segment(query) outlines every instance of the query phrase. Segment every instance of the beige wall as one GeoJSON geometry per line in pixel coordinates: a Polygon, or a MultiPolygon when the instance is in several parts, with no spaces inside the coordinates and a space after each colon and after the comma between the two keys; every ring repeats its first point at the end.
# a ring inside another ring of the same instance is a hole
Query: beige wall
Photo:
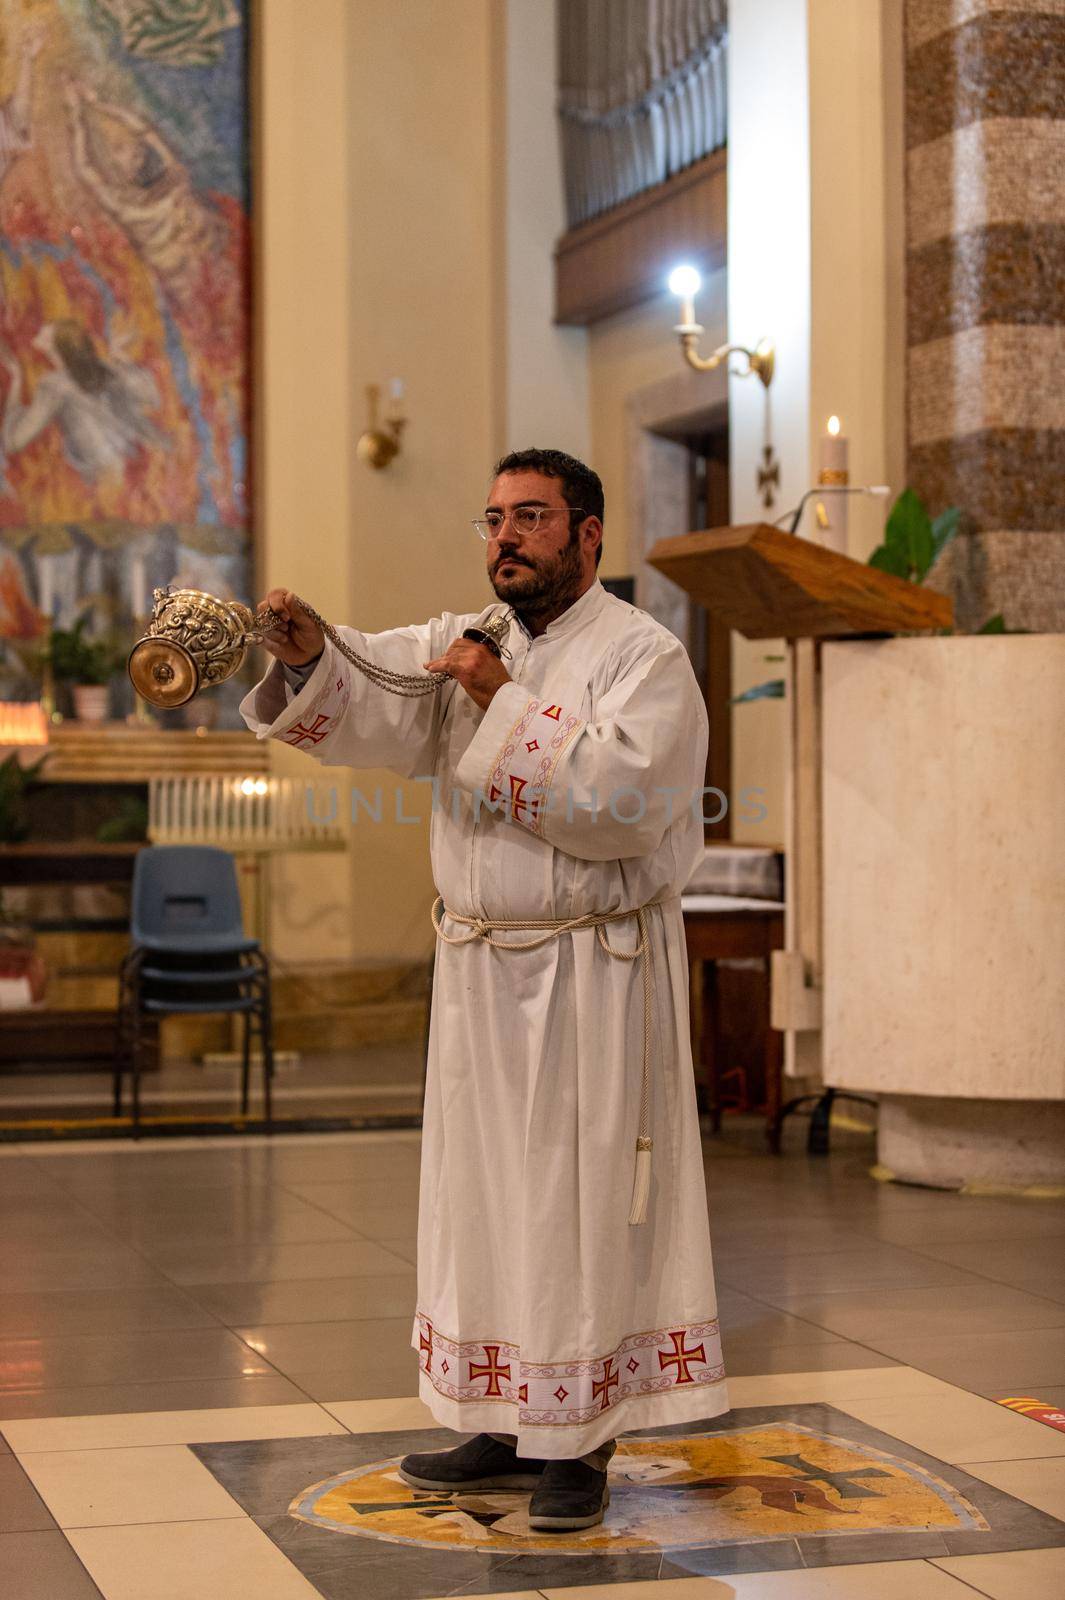
{"type": "Polygon", "coordinates": [[[495,27],[497,73],[505,84],[505,95],[496,97],[492,139],[497,142],[496,178],[498,187],[493,216],[493,238],[497,245],[506,338],[494,355],[502,380],[501,451],[533,446],[558,447],[585,460],[590,452],[589,421],[588,336],[584,329],[553,326],[554,286],[553,244],[565,229],[564,199],[556,120],[556,9],[551,0],[506,0],[502,26],[495,27]]]}
{"type": "MultiPolygon", "coordinates": [[[[677,302],[665,291],[659,297],[636,308],[593,325],[589,335],[589,376],[592,458],[604,484],[607,514],[602,571],[605,576],[631,574],[642,543],[641,532],[629,528],[629,432],[628,407],[632,398],[642,390],[684,371],[672,328],[677,319],[677,302]]],[[[724,335],[724,273],[707,281],[696,308],[708,330],[707,339],[716,342],[724,335]]]]}
{"type": "MultiPolygon", "coordinates": [[[[272,0],[262,11],[260,203],[262,219],[262,421],[261,582],[292,584],[333,618],[372,630],[482,604],[487,595],[482,546],[467,523],[483,503],[487,469],[498,441],[494,379],[493,151],[488,90],[494,43],[491,0],[450,0],[445,8],[414,0],[315,0],[314,28],[296,0],[272,0]],[[400,458],[380,474],[354,460],[355,441],[365,425],[364,386],[402,377],[409,423],[400,458]]],[[[354,827],[346,870],[336,860],[292,857],[275,868],[275,948],[292,960],[416,958],[430,953],[428,827],[396,824],[391,799],[397,783],[387,774],[363,773],[355,779],[364,794],[385,785],[387,822],[354,827]]],[[[427,818],[427,789],[405,786],[406,813],[427,818]]],[[[306,759],[274,746],[277,765],[309,772],[306,759]]]]}

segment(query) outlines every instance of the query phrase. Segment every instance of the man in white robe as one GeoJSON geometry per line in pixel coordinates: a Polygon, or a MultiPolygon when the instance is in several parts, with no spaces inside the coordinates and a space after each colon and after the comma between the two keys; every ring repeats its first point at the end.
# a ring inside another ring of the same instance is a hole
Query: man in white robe
{"type": "Polygon", "coordinates": [[[355,652],[395,672],[448,671],[453,681],[425,699],[387,694],[350,665],[284,590],[271,590],[267,603],[284,618],[270,647],[280,659],[242,705],[248,726],[335,765],[382,767],[433,781],[432,866],[441,902],[423,1138],[415,1344],[420,1354],[420,1393],[440,1424],[478,1437],[452,1451],[407,1457],[402,1470],[410,1483],[441,1489],[533,1487],[529,1522],[540,1529],[593,1525],[608,1502],[605,1468],[618,1432],[711,1417],[727,1409],[689,1041],[686,956],[679,896],[703,850],[702,804],[707,735],[703,702],[684,648],[652,618],[607,593],[595,577],[602,539],[602,486],[592,470],[558,451],[523,451],[499,462],[483,523],[489,576],[501,606],[370,636],[339,630],[355,652]],[[502,660],[462,632],[513,607],[502,660]],[[634,1178],[653,1139],[645,1220],[634,1178]],[[576,930],[549,925],[587,917],[576,930]]]}

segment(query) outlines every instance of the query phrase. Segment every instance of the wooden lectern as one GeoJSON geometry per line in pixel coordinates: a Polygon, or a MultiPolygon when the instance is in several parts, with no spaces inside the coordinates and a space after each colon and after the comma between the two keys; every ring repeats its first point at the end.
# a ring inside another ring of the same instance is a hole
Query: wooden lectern
{"type": "Polygon", "coordinates": [[[952,626],[952,600],[812,542],[761,523],[703,531],[659,541],[648,554],[649,563],[720,620],[750,639],[784,639],[787,644],[788,722],[785,949],[774,954],[772,965],[772,1024],[786,1034],[785,1070],[794,1076],[819,1076],[822,978],[821,753],[820,729],[821,705],[819,645],[824,640],[934,631],[952,626]]]}

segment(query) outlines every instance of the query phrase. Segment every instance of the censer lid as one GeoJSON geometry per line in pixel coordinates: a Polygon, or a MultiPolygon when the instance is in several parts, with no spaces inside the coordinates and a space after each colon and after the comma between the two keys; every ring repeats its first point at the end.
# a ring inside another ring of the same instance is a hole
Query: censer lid
{"type": "Polygon", "coordinates": [[[137,641],[130,653],[127,665],[129,676],[138,695],[160,709],[173,709],[186,703],[196,695],[200,684],[200,674],[193,656],[183,645],[167,638],[148,635],[137,641]]]}

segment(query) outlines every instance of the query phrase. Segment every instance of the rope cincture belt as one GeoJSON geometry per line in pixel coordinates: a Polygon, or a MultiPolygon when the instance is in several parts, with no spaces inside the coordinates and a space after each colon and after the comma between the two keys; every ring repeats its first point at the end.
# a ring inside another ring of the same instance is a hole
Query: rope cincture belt
{"type": "Polygon", "coordinates": [[[656,991],[654,965],[646,914],[656,900],[636,909],[601,913],[590,913],[568,919],[516,920],[472,917],[450,911],[439,896],[432,907],[431,917],[437,938],[446,945],[461,946],[480,940],[503,952],[521,952],[537,949],[567,933],[594,927],[600,947],[614,959],[629,962],[640,960],[643,983],[643,1058],[640,1109],[629,1225],[637,1225],[645,1222],[650,1188],[652,1140],[650,1129],[650,1107],[651,1037],[656,991]],[[640,938],[632,952],[621,951],[610,944],[604,929],[610,924],[635,918],[640,938]],[[450,935],[443,930],[442,915],[470,930],[463,935],[450,935]],[[531,939],[513,942],[492,937],[497,932],[516,932],[534,933],[531,939]]]}

